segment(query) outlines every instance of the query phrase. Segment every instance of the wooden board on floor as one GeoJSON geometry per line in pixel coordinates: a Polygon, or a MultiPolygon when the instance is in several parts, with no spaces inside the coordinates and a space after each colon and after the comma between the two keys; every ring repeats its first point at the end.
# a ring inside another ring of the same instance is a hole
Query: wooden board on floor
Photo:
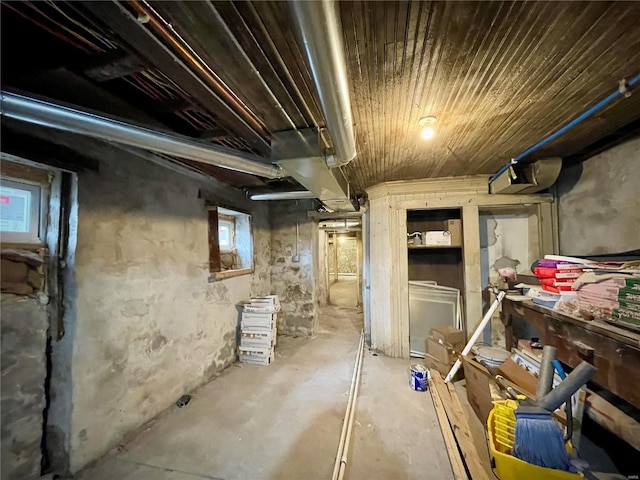
{"type": "Polygon", "coordinates": [[[473,480],[487,480],[489,479],[471,434],[471,430],[465,414],[458,397],[453,384],[446,385],[443,380],[437,372],[432,372],[431,381],[434,389],[443,405],[451,427],[459,447],[470,475],[473,480]]]}
{"type": "Polygon", "coordinates": [[[447,416],[443,403],[433,381],[434,374],[440,376],[435,370],[431,375],[429,382],[429,388],[436,412],[451,464],[452,469],[455,480],[469,480],[456,443],[455,437],[447,416]]]}
{"type": "Polygon", "coordinates": [[[489,453],[486,424],[480,420],[467,399],[465,382],[466,384],[466,380],[461,381],[453,382],[455,388],[461,405],[471,430],[471,435],[477,450],[481,463],[483,464],[486,475],[490,478],[496,477],[491,467],[491,458],[489,453]]]}

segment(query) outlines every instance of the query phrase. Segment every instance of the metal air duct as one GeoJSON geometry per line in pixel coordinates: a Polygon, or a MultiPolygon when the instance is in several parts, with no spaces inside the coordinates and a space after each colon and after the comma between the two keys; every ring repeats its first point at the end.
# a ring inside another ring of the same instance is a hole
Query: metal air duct
{"type": "Polygon", "coordinates": [[[272,159],[280,165],[285,173],[291,176],[329,208],[334,211],[356,211],[355,206],[350,197],[348,183],[340,169],[330,169],[326,163],[317,129],[304,129],[272,133],[272,159]]]}
{"type": "Polygon", "coordinates": [[[278,167],[264,163],[260,157],[197,141],[185,136],[157,131],[86,111],[36,99],[0,90],[2,115],[29,123],[101,139],[199,162],[272,179],[284,176],[278,167]]]}
{"type": "Polygon", "coordinates": [[[268,193],[254,194],[250,196],[251,201],[252,200],[264,201],[269,200],[286,200],[309,199],[313,199],[317,196],[311,192],[307,191],[290,191],[288,192],[278,192],[268,193]]]}
{"type": "Polygon", "coordinates": [[[562,165],[562,160],[559,156],[554,158],[543,159],[527,164],[514,164],[492,180],[494,181],[489,184],[491,194],[529,194],[538,192],[547,188],[554,184],[560,173],[562,165]]]}
{"type": "Polygon", "coordinates": [[[356,146],[350,102],[347,71],[338,2],[333,0],[311,1],[295,1],[290,1],[290,7],[298,35],[307,57],[329,131],[336,154],[326,160],[329,167],[345,166],[356,156],[356,146]]]}

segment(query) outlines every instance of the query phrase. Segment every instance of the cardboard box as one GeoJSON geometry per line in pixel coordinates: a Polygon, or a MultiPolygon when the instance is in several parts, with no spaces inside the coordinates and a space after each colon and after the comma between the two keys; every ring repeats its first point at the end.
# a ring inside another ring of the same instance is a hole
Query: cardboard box
{"type": "Polygon", "coordinates": [[[464,374],[466,381],[467,398],[469,403],[479,419],[485,426],[487,421],[489,413],[493,407],[490,385],[492,381],[492,377],[486,368],[471,358],[466,356],[462,358],[464,374]]]}
{"type": "Polygon", "coordinates": [[[440,340],[444,343],[448,344],[452,346],[456,346],[459,344],[463,344],[465,340],[463,331],[455,328],[449,325],[440,325],[432,328],[431,335],[436,341],[440,340]]]}
{"type": "Polygon", "coordinates": [[[445,225],[445,229],[450,232],[451,246],[462,246],[462,224],[460,219],[450,219],[452,220],[447,220],[445,225]]]}
{"type": "Polygon", "coordinates": [[[516,363],[510,358],[498,367],[498,372],[503,376],[512,382],[529,397],[535,398],[535,394],[537,387],[538,379],[524,368],[516,363]]]}
{"type": "Polygon", "coordinates": [[[423,233],[423,244],[427,246],[451,246],[451,234],[447,231],[428,231],[423,233]]]}
{"type": "Polygon", "coordinates": [[[427,340],[427,353],[441,362],[445,364],[450,365],[456,361],[458,353],[455,349],[448,345],[443,343],[439,343],[437,340],[430,336],[427,340]]]}
{"type": "MultiPolygon", "coordinates": [[[[436,358],[428,354],[426,354],[424,358],[424,364],[427,368],[435,370],[440,373],[443,378],[448,374],[451,368],[452,364],[447,364],[442,362],[436,358]]],[[[452,380],[455,381],[462,379],[464,374],[463,370],[460,368],[452,380]]]]}

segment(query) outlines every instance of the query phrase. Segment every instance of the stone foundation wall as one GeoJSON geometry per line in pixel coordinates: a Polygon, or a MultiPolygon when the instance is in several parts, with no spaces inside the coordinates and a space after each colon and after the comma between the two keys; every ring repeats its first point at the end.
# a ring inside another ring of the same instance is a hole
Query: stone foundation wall
{"type": "Polygon", "coordinates": [[[41,442],[43,430],[43,410],[45,406],[46,351],[48,321],[45,303],[46,297],[38,298],[44,279],[43,261],[41,254],[26,251],[3,250],[1,261],[1,343],[0,347],[1,379],[1,434],[0,438],[1,462],[1,479],[31,479],[40,477],[41,463],[41,442]]]}
{"type": "Polygon", "coordinates": [[[63,433],[69,438],[70,469],[73,473],[117,445],[125,435],[136,429],[173,404],[183,394],[203,384],[237,359],[236,341],[239,318],[238,303],[256,295],[269,294],[268,251],[270,238],[267,205],[249,201],[241,191],[218,183],[206,183],[180,175],[114,148],[87,144],[86,150],[100,158],[100,172],[83,172],[78,175],[78,224],[75,263],[75,286],[65,290],[73,303],[65,321],[73,337],[72,374],[69,387],[72,410],[70,430],[63,433]],[[208,217],[204,198],[199,198],[202,191],[225,200],[226,205],[252,212],[254,247],[254,273],[210,282],[208,231],[208,217]]]}
{"type": "Polygon", "coordinates": [[[307,217],[306,211],[314,208],[313,201],[299,201],[297,205],[295,201],[276,201],[270,203],[271,233],[271,285],[272,293],[279,295],[283,313],[279,316],[278,325],[279,333],[290,335],[312,335],[317,325],[317,303],[316,271],[318,263],[317,252],[317,226],[313,220],[307,217]],[[296,220],[298,224],[298,248],[299,262],[293,262],[296,251],[296,220]]]}

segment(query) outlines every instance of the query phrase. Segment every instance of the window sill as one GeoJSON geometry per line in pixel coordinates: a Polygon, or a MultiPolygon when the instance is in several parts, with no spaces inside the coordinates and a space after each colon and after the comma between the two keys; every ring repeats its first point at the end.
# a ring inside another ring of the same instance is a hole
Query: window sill
{"type": "Polygon", "coordinates": [[[213,281],[225,279],[238,276],[245,275],[253,273],[253,268],[247,268],[245,269],[239,269],[216,272],[212,273],[208,281],[213,281]]]}
{"type": "Polygon", "coordinates": [[[1,249],[11,249],[22,250],[37,251],[43,248],[45,248],[45,244],[41,242],[0,242],[1,249]]]}

